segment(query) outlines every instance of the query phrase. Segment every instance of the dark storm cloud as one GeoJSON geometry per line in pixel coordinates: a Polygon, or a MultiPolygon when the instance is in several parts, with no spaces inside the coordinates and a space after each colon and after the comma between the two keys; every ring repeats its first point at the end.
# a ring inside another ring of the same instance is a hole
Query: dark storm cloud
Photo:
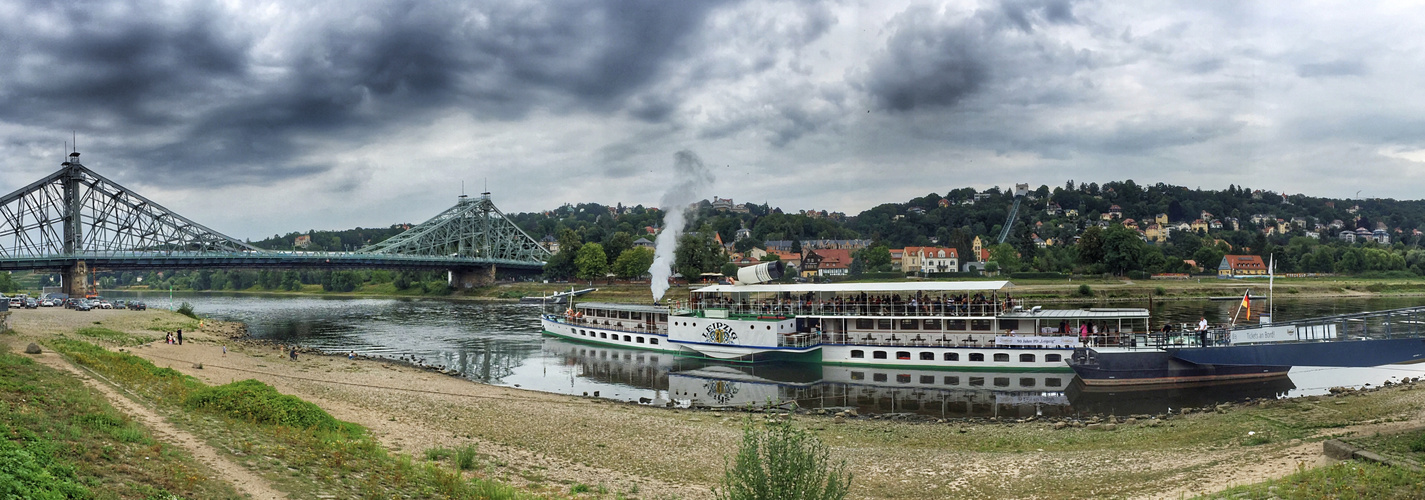
{"type": "Polygon", "coordinates": [[[0,36],[0,121],[64,130],[74,128],[109,145],[136,144],[106,152],[132,169],[154,174],[157,184],[259,184],[318,173],[333,166],[302,159],[304,139],[337,137],[360,144],[406,125],[430,123],[432,114],[457,106],[484,120],[518,119],[532,110],[616,112],[624,108],[643,121],[667,120],[675,105],[666,99],[639,95],[669,62],[686,53],[685,39],[698,31],[714,2],[546,2],[481,4],[403,0],[357,4],[342,2],[281,5],[283,23],[271,26],[247,26],[243,12],[223,12],[204,3],[184,8],[138,0],[126,2],[40,3],[13,9],[0,36]],[[128,138],[142,132],[151,139],[146,145],[128,138]]]}
{"type": "Polygon", "coordinates": [[[986,7],[968,15],[940,11],[935,8],[923,6],[909,8],[890,21],[885,29],[889,32],[884,51],[871,62],[869,70],[860,83],[881,106],[896,111],[907,111],[918,108],[950,107],[979,92],[1001,73],[1033,72],[1035,68],[1007,68],[1016,63],[1044,64],[1014,52],[1025,51],[1041,53],[1045,59],[1062,59],[1061,55],[1050,54],[1052,47],[1012,41],[1011,31],[1034,38],[1037,26],[1077,23],[1070,3],[1061,1],[1029,1],[1007,0],[986,7]]]}
{"type": "Polygon", "coordinates": [[[153,16],[163,6],[144,2],[34,2],[11,11],[22,15],[0,20],[7,28],[0,32],[0,74],[4,84],[0,86],[0,120],[18,123],[53,125],[61,128],[80,127],[77,121],[112,119],[130,125],[167,125],[176,121],[180,112],[169,105],[171,97],[209,91],[216,82],[240,77],[246,68],[246,37],[232,32],[219,19],[219,13],[201,5],[153,16]]]}

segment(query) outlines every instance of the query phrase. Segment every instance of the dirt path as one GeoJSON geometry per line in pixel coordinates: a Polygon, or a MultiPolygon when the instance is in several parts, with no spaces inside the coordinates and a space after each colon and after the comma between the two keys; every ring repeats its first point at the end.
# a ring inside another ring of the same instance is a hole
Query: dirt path
{"type": "MultiPolygon", "coordinates": [[[[199,461],[211,468],[241,493],[258,500],[281,499],[287,498],[286,494],[272,488],[267,481],[227,459],[211,446],[187,432],[176,428],[151,409],[122,394],[109,382],[100,380],[98,375],[75,366],[58,354],[47,350],[39,355],[29,355],[35,360],[47,366],[71,373],[91,388],[102,394],[113,406],[153,432],[154,436],[163,442],[183,448],[199,461]]],[[[24,344],[16,346],[13,341],[11,347],[14,352],[23,352],[24,344]]]]}

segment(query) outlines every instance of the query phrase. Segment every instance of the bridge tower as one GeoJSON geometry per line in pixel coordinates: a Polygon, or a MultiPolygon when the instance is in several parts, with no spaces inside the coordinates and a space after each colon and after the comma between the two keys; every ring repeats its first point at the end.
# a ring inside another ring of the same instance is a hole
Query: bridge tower
{"type": "MultiPolygon", "coordinates": [[[[62,163],[62,172],[58,180],[62,187],[64,206],[61,220],[63,224],[63,251],[65,255],[80,255],[83,248],[83,230],[81,218],[81,202],[80,189],[82,174],[80,170],[82,166],[79,159],[80,153],[76,151],[70,153],[68,161],[62,163]]],[[[89,275],[86,260],[79,259],[68,265],[62,272],[64,293],[72,297],[84,297],[93,291],[88,279],[89,275]]]]}

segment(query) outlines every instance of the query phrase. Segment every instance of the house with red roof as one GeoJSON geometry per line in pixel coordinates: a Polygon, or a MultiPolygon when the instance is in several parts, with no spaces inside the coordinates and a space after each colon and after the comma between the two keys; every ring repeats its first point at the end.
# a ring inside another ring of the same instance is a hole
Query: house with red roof
{"type": "Polygon", "coordinates": [[[1225,255],[1218,268],[1218,278],[1237,278],[1255,276],[1266,276],[1268,273],[1267,267],[1261,257],[1256,255],[1225,255]]]}

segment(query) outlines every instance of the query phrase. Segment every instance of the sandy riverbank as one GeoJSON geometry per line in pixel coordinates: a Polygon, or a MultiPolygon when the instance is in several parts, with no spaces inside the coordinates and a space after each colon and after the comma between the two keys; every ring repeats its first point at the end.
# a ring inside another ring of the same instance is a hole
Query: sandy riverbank
{"type": "MultiPolygon", "coordinates": [[[[708,498],[740,438],[744,413],[674,410],[491,386],[379,361],[303,354],[294,363],[270,344],[236,342],[229,337],[241,334],[241,324],[210,322],[195,330],[193,321],[166,311],[95,311],[84,313],[52,308],[16,312],[11,321],[18,335],[8,337],[13,346],[94,325],[158,339],[164,331],[185,327],[185,346],[155,343],[131,352],[216,385],[252,377],[318,404],[338,418],[366,426],[388,448],[416,455],[429,448],[477,444],[498,477],[537,488],[576,483],[604,486],[610,493],[640,498],[708,498]]],[[[813,429],[855,473],[852,498],[1105,497],[1173,498],[1286,475],[1303,465],[1325,464],[1318,435],[1247,447],[1234,438],[1202,438],[1202,434],[1242,423],[1231,412],[1177,416],[1154,425],[1120,423],[1113,432],[1071,427],[1056,430],[1053,421],[982,423],[902,422],[854,418],[840,422],[828,416],[794,416],[799,425],[813,429]]],[[[1383,415],[1321,432],[1325,435],[1425,424],[1425,390],[1394,388],[1356,398],[1392,398],[1383,415]]]]}

